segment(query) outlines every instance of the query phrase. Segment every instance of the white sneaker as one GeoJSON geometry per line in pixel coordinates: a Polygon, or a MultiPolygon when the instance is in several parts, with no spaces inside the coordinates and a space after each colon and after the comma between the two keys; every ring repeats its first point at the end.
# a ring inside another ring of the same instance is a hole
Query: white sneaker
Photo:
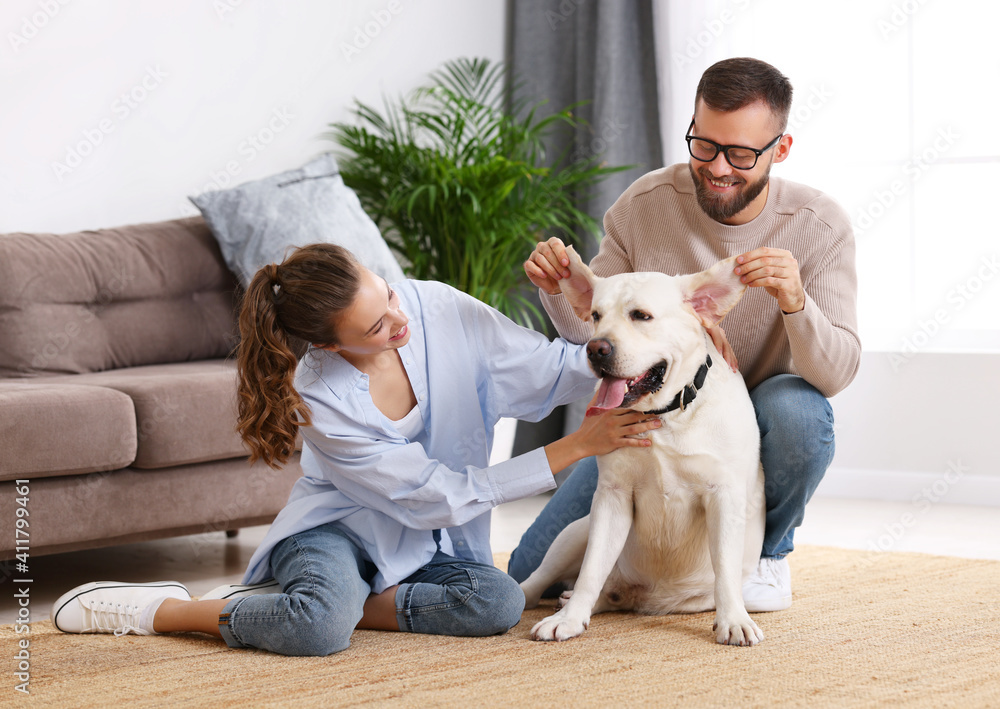
{"type": "Polygon", "coordinates": [[[152,617],[161,600],[168,598],[192,600],[186,587],[179,583],[170,581],[150,583],[93,582],[75,588],[61,596],[54,604],[51,616],[56,629],[69,633],[113,633],[117,636],[133,633],[139,635],[155,634],[152,625],[152,617]]]}
{"type": "Polygon", "coordinates": [[[790,568],[786,558],[761,558],[755,573],[743,586],[743,598],[747,612],[763,612],[784,610],[790,607],[792,602],[790,575],[790,568]]]}
{"type": "Polygon", "coordinates": [[[227,584],[216,587],[200,597],[200,600],[219,599],[229,599],[255,595],[283,593],[279,583],[273,579],[262,583],[249,585],[227,584]]]}

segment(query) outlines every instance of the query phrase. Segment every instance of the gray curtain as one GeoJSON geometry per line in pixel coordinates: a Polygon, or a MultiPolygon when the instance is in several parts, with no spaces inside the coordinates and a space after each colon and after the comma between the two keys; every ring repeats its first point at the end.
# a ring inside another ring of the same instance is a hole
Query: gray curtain
{"type": "MultiPolygon", "coordinates": [[[[587,122],[587,127],[552,136],[547,154],[557,156],[568,148],[570,156],[600,156],[608,165],[635,165],[632,169],[609,176],[589,197],[581,195],[578,206],[599,220],[625,189],[642,174],[662,166],[652,0],[510,0],[508,11],[508,62],[517,85],[517,98],[549,101],[539,113],[554,112],[582,101],[588,102],[573,111],[587,122]]],[[[564,408],[538,424],[519,423],[514,448],[515,456],[546,444],[578,426],[583,407],[578,405],[567,412],[564,408]]],[[[587,262],[597,253],[597,241],[589,235],[579,234],[578,243],[587,262]]]]}

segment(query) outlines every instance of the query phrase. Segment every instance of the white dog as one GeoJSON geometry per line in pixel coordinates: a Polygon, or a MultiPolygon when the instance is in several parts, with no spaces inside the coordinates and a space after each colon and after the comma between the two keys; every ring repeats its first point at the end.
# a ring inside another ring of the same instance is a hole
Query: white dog
{"type": "Polygon", "coordinates": [[[703,328],[716,325],[741,297],[745,288],[733,273],[734,259],[724,260],[703,273],[674,277],[658,273],[633,273],[598,279],[570,248],[570,277],[559,284],[578,316],[594,322],[594,336],[587,345],[590,363],[601,380],[594,406],[598,409],[629,408],[660,414],[664,426],[644,434],[653,441],[649,448],[626,447],[598,458],[599,478],[590,515],[571,524],[556,538],[538,569],[521,584],[529,608],[536,606],[544,590],[557,581],[575,581],[574,590],[563,594],[561,610],[535,625],[530,634],[536,640],[566,640],[580,635],[588,626],[592,613],[627,609],[647,614],[716,611],[714,627],[717,643],[754,646],[764,635],[745,610],[741,586],[758,564],[764,530],[763,473],[759,457],[760,438],[753,407],[742,377],[727,366],[703,328]]]}

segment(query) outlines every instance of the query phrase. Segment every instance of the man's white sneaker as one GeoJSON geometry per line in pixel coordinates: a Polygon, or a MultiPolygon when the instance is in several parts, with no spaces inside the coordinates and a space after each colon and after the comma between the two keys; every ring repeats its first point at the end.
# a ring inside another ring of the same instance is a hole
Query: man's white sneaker
{"type": "Polygon", "coordinates": [[[755,573],[743,586],[743,599],[747,612],[763,612],[784,610],[791,606],[792,598],[789,565],[786,558],[761,558],[755,573]]]}
{"type": "Polygon", "coordinates": [[[273,579],[262,583],[248,585],[230,584],[221,585],[200,596],[200,600],[221,599],[229,599],[254,595],[271,594],[278,594],[283,592],[278,582],[273,579]]]}
{"type": "Polygon", "coordinates": [[[149,583],[93,582],[75,588],[61,596],[54,604],[51,617],[56,628],[67,633],[113,633],[117,636],[132,633],[139,635],[154,634],[152,618],[161,601],[167,598],[192,600],[186,587],[176,581],[149,583]]]}

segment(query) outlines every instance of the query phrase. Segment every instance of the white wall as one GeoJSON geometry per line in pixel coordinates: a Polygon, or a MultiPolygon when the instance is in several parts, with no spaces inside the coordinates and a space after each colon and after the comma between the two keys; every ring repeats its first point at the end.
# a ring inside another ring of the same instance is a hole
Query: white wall
{"type": "Polygon", "coordinates": [[[258,178],[297,166],[334,145],[321,137],[330,122],[346,120],[354,98],[380,105],[383,93],[394,97],[419,85],[444,61],[464,55],[503,59],[506,0],[371,0],[346,2],[325,0],[163,0],[132,2],[125,0],[5,0],[0,10],[0,82],[3,100],[0,116],[0,233],[16,231],[63,232],[196,215],[186,196],[258,178]]]}
{"type": "Polygon", "coordinates": [[[1000,368],[996,354],[921,353],[911,354],[864,352],[860,372],[852,385],[832,400],[836,421],[836,457],[818,491],[818,495],[912,501],[921,510],[929,502],[1000,506],[1000,455],[997,400],[1000,389],[1000,368]]]}

